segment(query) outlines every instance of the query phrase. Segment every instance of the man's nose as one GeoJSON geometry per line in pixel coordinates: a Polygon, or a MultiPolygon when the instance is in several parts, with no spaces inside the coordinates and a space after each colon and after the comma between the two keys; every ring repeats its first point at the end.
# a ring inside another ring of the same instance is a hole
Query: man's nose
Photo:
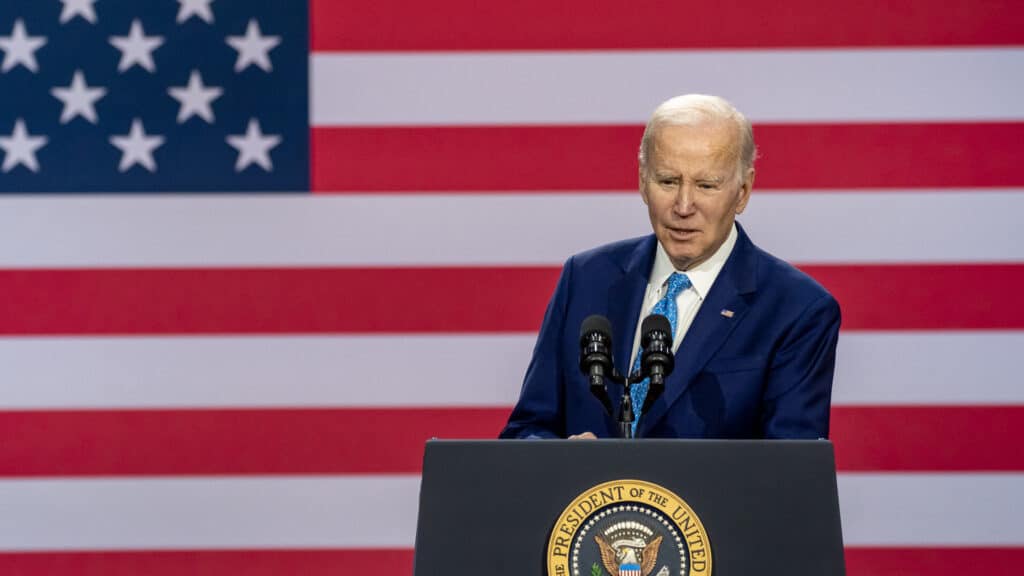
{"type": "Polygon", "coordinates": [[[680,216],[687,216],[692,215],[695,210],[695,189],[691,184],[683,183],[680,187],[673,205],[673,210],[680,216]]]}

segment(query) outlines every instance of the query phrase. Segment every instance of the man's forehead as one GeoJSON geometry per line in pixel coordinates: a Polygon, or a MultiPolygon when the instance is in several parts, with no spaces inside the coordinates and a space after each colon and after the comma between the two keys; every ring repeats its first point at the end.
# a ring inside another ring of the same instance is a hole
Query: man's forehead
{"type": "Polygon", "coordinates": [[[738,132],[731,123],[719,120],[711,120],[695,124],[664,125],[657,128],[654,135],[654,143],[656,147],[673,148],[685,146],[690,147],[704,147],[714,150],[725,150],[731,152],[739,148],[740,140],[738,132]]]}
{"type": "Polygon", "coordinates": [[[651,152],[661,151],[668,154],[685,153],[733,157],[737,157],[741,143],[740,135],[733,124],[719,120],[710,120],[696,124],[667,124],[659,126],[655,129],[651,141],[651,152]]]}

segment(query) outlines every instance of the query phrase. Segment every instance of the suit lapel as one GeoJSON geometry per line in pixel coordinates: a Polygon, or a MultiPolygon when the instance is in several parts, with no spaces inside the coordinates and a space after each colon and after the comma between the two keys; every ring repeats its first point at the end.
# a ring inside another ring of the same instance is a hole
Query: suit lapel
{"type": "Polygon", "coordinates": [[[636,327],[654,258],[656,238],[652,235],[643,240],[621,265],[623,270],[622,275],[612,283],[609,291],[607,307],[614,334],[613,339],[613,352],[615,365],[620,372],[628,373],[631,367],[630,358],[636,327]]]}
{"type": "Polygon", "coordinates": [[[746,313],[748,304],[744,295],[756,291],[756,256],[754,247],[741,227],[737,224],[739,235],[732,253],[716,279],[687,332],[675,356],[675,369],[666,383],[664,396],[656,402],[647,415],[643,416],[638,429],[640,435],[654,427],[668,412],[671,407],[682,395],[699,372],[721,346],[746,313]],[[725,310],[732,314],[723,314],[725,310]]]}

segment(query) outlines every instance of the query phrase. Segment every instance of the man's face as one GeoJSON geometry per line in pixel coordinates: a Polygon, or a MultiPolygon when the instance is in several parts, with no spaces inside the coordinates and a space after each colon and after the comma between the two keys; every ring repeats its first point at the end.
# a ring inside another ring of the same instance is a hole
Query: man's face
{"type": "Polygon", "coordinates": [[[726,122],[708,122],[695,126],[662,126],[657,129],[648,154],[646,169],[641,167],[641,191],[655,234],[676,268],[686,270],[707,260],[722,244],[730,232],[735,216],[743,211],[749,198],[754,172],[752,168],[741,175],[737,171],[739,144],[735,127],[726,122]]]}

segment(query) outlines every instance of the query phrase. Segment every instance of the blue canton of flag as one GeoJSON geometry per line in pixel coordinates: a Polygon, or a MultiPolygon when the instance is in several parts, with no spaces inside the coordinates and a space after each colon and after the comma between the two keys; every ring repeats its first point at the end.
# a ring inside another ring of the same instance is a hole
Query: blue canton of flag
{"type": "Polygon", "coordinates": [[[3,0],[0,11],[0,193],[39,192],[196,192],[305,191],[309,189],[308,12],[307,2],[183,0],[3,0]]]}

